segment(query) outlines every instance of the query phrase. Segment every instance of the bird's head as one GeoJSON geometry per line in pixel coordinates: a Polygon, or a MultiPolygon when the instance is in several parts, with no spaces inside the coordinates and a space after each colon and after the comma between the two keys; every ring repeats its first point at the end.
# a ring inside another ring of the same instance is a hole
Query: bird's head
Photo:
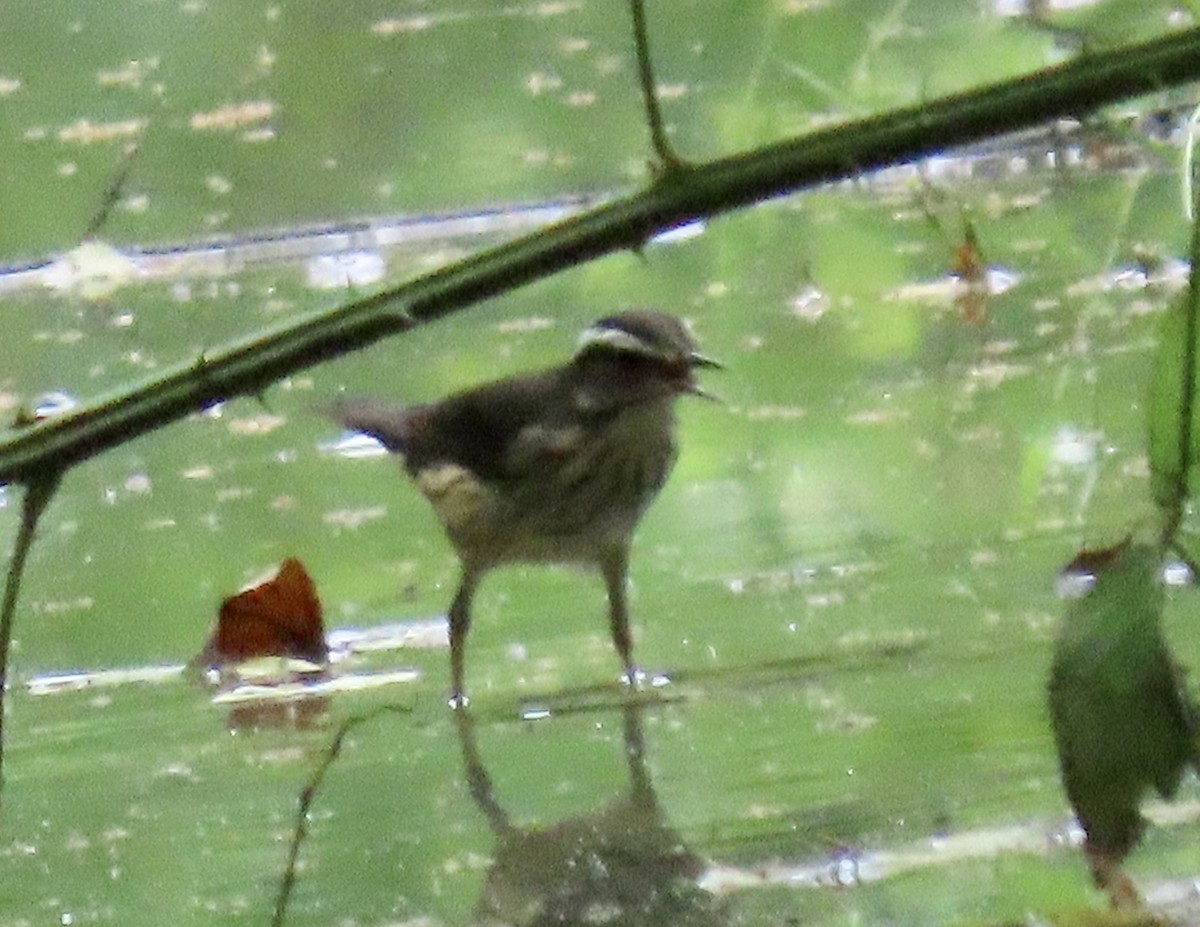
{"type": "Polygon", "coordinates": [[[590,399],[598,405],[621,404],[691,394],[713,399],[695,379],[695,371],[700,368],[722,369],[722,365],[698,352],[695,342],[683,322],[674,316],[649,309],[634,309],[598,321],[583,331],[572,363],[584,376],[590,399]]]}

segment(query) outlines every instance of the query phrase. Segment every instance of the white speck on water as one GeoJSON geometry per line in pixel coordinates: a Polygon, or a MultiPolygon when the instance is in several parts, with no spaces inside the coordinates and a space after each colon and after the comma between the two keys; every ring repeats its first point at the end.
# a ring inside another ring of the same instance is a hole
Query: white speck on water
{"type": "Polygon", "coordinates": [[[383,279],[386,271],[386,261],[380,253],[373,251],[356,251],[345,253],[313,256],[306,264],[306,285],[311,288],[321,290],[343,289],[354,286],[365,286],[376,283],[383,279]]]}
{"type": "Polygon", "coordinates": [[[1165,585],[1172,586],[1181,586],[1190,585],[1194,580],[1191,568],[1187,563],[1178,560],[1167,563],[1163,568],[1162,578],[1165,585]]]}
{"type": "Polygon", "coordinates": [[[807,322],[814,323],[820,319],[830,307],[831,303],[827,294],[818,287],[810,283],[801,289],[792,299],[790,303],[790,308],[793,315],[807,322]]]}
{"type": "Polygon", "coordinates": [[[525,661],[528,657],[528,650],[525,644],[517,642],[509,644],[506,648],[506,655],[510,660],[519,661],[525,661]]]}
{"type": "Polygon", "coordinates": [[[130,475],[125,481],[124,486],[125,490],[131,494],[142,495],[151,492],[151,481],[149,475],[145,473],[136,473],[130,475]]]}
{"type": "Polygon", "coordinates": [[[1052,444],[1052,457],[1056,463],[1071,467],[1082,467],[1095,462],[1099,435],[1093,432],[1086,432],[1070,425],[1064,425],[1056,432],[1052,444]]]}

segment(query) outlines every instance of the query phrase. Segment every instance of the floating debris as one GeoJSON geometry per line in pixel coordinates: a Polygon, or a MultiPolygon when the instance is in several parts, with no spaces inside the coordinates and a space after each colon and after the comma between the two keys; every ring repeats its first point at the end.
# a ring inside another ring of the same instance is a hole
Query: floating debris
{"type": "Polygon", "coordinates": [[[301,672],[316,672],[328,664],[329,654],[324,634],[321,605],[313,581],[299,559],[287,558],[274,577],[261,582],[224,601],[221,606],[215,631],[191,665],[201,668],[245,663],[261,657],[284,657],[306,661],[314,667],[301,672]]]}

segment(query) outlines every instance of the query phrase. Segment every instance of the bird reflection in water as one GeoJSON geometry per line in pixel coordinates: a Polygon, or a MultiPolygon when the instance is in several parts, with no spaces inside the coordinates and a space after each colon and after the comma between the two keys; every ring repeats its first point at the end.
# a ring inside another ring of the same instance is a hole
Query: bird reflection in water
{"type": "Polygon", "coordinates": [[[470,796],[486,817],[497,840],[484,888],[476,909],[476,923],[493,927],[501,925],[567,925],[602,924],[655,927],[705,927],[729,923],[714,897],[696,883],[707,864],[687,848],[666,821],[647,771],[640,713],[644,707],[630,703],[623,708],[624,747],[630,782],[628,794],[597,812],[570,818],[544,828],[527,828],[514,823],[498,801],[493,784],[477,750],[473,722],[467,710],[456,716],[470,796]]]}

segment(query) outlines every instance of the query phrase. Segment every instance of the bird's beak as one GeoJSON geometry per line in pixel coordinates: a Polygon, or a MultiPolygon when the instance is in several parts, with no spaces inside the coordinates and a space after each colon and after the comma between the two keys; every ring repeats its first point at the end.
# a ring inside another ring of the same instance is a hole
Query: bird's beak
{"type": "MultiPolygon", "coordinates": [[[[689,356],[688,361],[690,369],[702,368],[724,370],[724,365],[714,359],[693,351],[689,356]]],[[[693,379],[689,377],[689,386],[688,393],[713,402],[724,403],[721,398],[709,392],[702,387],[693,379]]]]}

